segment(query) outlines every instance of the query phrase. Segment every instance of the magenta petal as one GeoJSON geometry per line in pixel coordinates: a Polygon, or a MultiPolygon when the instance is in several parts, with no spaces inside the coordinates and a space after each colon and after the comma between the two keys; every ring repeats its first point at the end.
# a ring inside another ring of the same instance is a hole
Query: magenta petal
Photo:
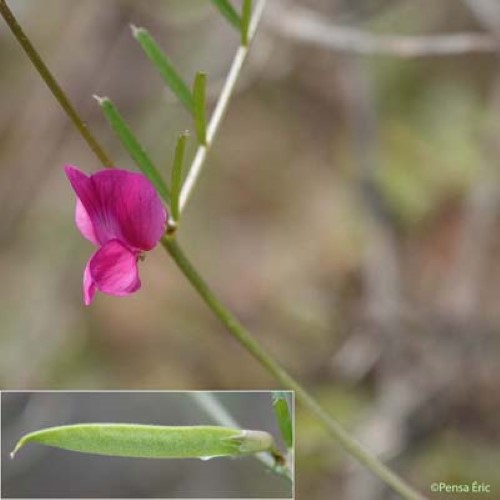
{"type": "MultiPolygon", "coordinates": [[[[69,165],[64,168],[71,184],[83,206],[92,225],[95,238],[101,245],[113,239],[117,239],[126,243],[133,249],[150,250],[156,245],[166,229],[167,213],[154,187],[144,175],[117,169],[103,170],[89,177],[74,167],[69,165]]],[[[84,236],[90,239],[88,228],[78,225],[84,236]]]]}
{"type": "Polygon", "coordinates": [[[105,293],[112,295],[121,296],[131,294],[140,288],[140,282],[138,274],[137,259],[137,255],[118,240],[112,240],[107,243],[96,252],[90,260],[89,265],[90,276],[92,281],[99,290],[105,293]]]}
{"type": "Polygon", "coordinates": [[[144,175],[117,169],[100,171],[91,177],[93,184],[101,200],[105,200],[104,206],[108,217],[112,217],[117,223],[121,232],[119,239],[125,242],[132,248],[144,250],[149,250],[154,247],[165,232],[167,219],[167,214],[162,202],[152,184],[144,175]]]}
{"type": "Polygon", "coordinates": [[[97,290],[96,284],[92,278],[90,271],[90,260],[86,266],[84,272],[83,284],[83,288],[84,302],[86,306],[90,305],[94,297],[97,290]]]}
{"type": "Polygon", "coordinates": [[[92,221],[89,216],[88,213],[79,198],[77,200],[75,214],[75,221],[78,228],[83,236],[91,242],[97,245],[99,243],[97,239],[92,221]]]}
{"type": "MultiPolygon", "coordinates": [[[[64,170],[78,198],[85,210],[94,230],[94,235],[99,244],[104,244],[112,239],[123,239],[118,221],[115,216],[112,209],[114,202],[113,198],[102,198],[99,192],[95,187],[92,177],[89,177],[78,169],[70,165],[65,165],[64,170]]],[[[82,232],[82,227],[78,227],[82,232]]]]}

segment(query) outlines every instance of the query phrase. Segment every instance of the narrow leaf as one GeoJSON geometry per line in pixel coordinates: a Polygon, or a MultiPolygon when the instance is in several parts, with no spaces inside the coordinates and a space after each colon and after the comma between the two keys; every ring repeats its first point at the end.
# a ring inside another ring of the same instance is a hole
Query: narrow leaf
{"type": "Polygon", "coordinates": [[[243,0],[242,14],[241,19],[241,42],[243,46],[247,46],[249,42],[249,29],[252,12],[252,0],[243,0]]]}
{"type": "Polygon", "coordinates": [[[195,125],[198,139],[200,144],[206,145],[206,78],[207,80],[206,73],[198,72],[195,77],[193,88],[194,110],[195,125]]]}
{"type": "Polygon", "coordinates": [[[189,88],[176,71],[173,65],[154,39],[146,29],[132,26],[133,35],[139,43],[150,60],[156,67],[166,84],[185,106],[189,112],[194,113],[194,108],[193,99],[189,88]]]}
{"type": "Polygon", "coordinates": [[[291,415],[287,399],[286,394],[282,392],[275,392],[273,395],[273,405],[276,417],[284,441],[288,449],[293,448],[293,428],[291,415]]]}
{"type": "Polygon", "coordinates": [[[184,160],[186,144],[188,136],[188,132],[187,131],[182,134],[178,138],[175,150],[174,159],[171,176],[171,211],[174,221],[178,221],[180,213],[179,204],[180,195],[182,187],[182,172],[184,160]]]}
{"type": "Polygon", "coordinates": [[[103,110],[105,115],[113,129],[120,139],[123,145],[139,168],[148,178],[155,187],[162,198],[168,203],[170,202],[170,194],[168,188],[159,172],[126,123],[115,106],[109,98],[94,96],[103,110]]]}
{"type": "Polygon", "coordinates": [[[239,15],[232,5],[228,0],[212,0],[212,2],[226,19],[235,27],[238,31],[241,30],[241,20],[239,15]]]}
{"type": "Polygon", "coordinates": [[[251,431],[214,426],[166,426],[123,424],[77,424],[43,429],[25,435],[19,440],[11,454],[11,459],[25,445],[32,442],[72,451],[102,455],[128,457],[157,458],[210,458],[214,457],[247,455],[269,450],[273,445],[272,435],[262,431],[251,431]]]}

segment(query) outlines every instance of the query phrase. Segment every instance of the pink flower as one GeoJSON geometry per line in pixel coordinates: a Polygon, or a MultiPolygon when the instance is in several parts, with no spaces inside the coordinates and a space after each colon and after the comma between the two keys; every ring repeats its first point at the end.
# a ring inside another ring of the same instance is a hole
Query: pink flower
{"type": "Polygon", "coordinates": [[[141,285],[138,273],[138,260],[143,252],[153,249],[165,232],[167,221],[167,213],[155,189],[148,179],[141,174],[118,169],[106,169],[89,176],[71,165],[67,165],[64,170],[77,196],[75,221],[78,228],[84,237],[99,247],[89,260],[84,271],[83,284],[84,304],[90,305],[97,290],[107,294],[118,296],[128,295],[138,290],[141,285]]]}

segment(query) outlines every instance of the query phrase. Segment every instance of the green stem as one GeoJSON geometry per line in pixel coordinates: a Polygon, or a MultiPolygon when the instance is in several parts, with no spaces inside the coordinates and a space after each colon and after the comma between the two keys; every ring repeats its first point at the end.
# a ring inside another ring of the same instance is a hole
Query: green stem
{"type": "Polygon", "coordinates": [[[410,500],[421,500],[425,498],[368,451],[333,419],[299,383],[281,367],[269,353],[254,339],[252,335],[239,321],[218,299],[193,266],[177,243],[173,236],[165,236],[162,240],[162,244],[174,260],[185,276],[211,310],[226,327],[231,335],[268,371],[285,387],[295,391],[296,398],[316,416],[324,425],[328,431],[344,448],[348,452],[373,473],[390,486],[404,498],[410,500]]]}
{"type": "Polygon", "coordinates": [[[58,83],[21,27],[17,21],[13,13],[8,6],[5,0],[0,0],[0,13],[6,22],[15,37],[23,49],[52,93],[78,130],[91,149],[95,154],[104,167],[113,167],[113,162],[104,151],[79,115],[58,83]]]}

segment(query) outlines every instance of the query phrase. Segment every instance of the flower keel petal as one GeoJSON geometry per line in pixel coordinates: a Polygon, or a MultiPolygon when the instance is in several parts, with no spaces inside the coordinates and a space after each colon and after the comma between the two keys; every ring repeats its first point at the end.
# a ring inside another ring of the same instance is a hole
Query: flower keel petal
{"type": "Polygon", "coordinates": [[[91,280],[100,291],[110,295],[121,296],[128,295],[138,290],[141,284],[138,274],[137,257],[136,253],[130,249],[118,240],[111,240],[98,250],[92,257],[89,263],[89,268],[91,280]]]}

